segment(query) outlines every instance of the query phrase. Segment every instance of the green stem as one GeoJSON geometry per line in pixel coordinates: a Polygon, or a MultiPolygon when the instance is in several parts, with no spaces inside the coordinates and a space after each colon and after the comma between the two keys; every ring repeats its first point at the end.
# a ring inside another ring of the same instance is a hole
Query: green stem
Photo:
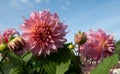
{"type": "MultiPolygon", "coordinates": [[[[7,51],[0,62],[0,65],[6,57],[9,51],[7,51]]],[[[0,68],[1,73],[4,74],[3,70],[0,68]]]]}
{"type": "Polygon", "coordinates": [[[9,51],[9,49],[5,54],[0,62],[0,65],[6,57],[9,51]]]}
{"type": "Polygon", "coordinates": [[[0,68],[1,73],[4,74],[3,70],[0,68]]]}
{"type": "Polygon", "coordinates": [[[43,64],[39,71],[39,74],[43,74],[44,67],[43,64]]]}
{"type": "MultiPolygon", "coordinates": [[[[81,74],[82,72],[81,68],[82,64],[81,61],[81,57],[79,53],[77,55],[78,59],[77,57],[77,66],[78,74],[81,74]]],[[[78,51],[80,48],[80,43],[78,46],[78,51]]]]}

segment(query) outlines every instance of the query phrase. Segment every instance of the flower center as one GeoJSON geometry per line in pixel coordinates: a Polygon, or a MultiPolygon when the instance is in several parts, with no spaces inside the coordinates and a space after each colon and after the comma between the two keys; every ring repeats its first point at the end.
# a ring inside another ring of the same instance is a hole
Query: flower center
{"type": "Polygon", "coordinates": [[[47,40],[50,35],[51,31],[49,27],[45,26],[41,26],[43,27],[38,27],[36,31],[35,37],[36,37],[38,41],[43,42],[47,40]]]}

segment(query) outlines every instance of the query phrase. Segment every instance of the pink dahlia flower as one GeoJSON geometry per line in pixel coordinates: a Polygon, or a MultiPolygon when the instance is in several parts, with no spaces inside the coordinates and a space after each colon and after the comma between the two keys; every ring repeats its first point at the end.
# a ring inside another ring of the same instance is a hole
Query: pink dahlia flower
{"type": "Polygon", "coordinates": [[[9,28],[6,30],[1,34],[0,35],[0,43],[1,45],[3,39],[5,43],[8,43],[9,39],[9,37],[15,35],[15,34],[19,34],[15,29],[9,28]]]}
{"type": "Polygon", "coordinates": [[[106,57],[112,54],[115,48],[114,47],[114,43],[113,36],[109,34],[107,35],[103,30],[99,29],[97,31],[93,31],[91,30],[87,33],[86,34],[87,38],[87,42],[85,44],[81,45],[80,50],[79,48],[79,53],[87,57],[87,58],[91,58],[92,60],[96,60],[96,61],[104,58],[105,57],[106,57]]]}
{"type": "Polygon", "coordinates": [[[44,10],[40,12],[33,12],[30,17],[30,19],[24,21],[24,24],[20,26],[20,28],[23,32],[22,36],[25,41],[27,50],[28,50],[32,51],[33,55],[37,55],[38,56],[42,55],[46,56],[44,55],[48,55],[52,52],[58,51],[57,50],[57,48],[62,48],[64,43],[66,42],[66,39],[64,38],[66,34],[65,30],[67,27],[67,26],[60,22],[60,20],[57,14],[56,13],[52,14],[48,11],[46,10],[44,10]]]}

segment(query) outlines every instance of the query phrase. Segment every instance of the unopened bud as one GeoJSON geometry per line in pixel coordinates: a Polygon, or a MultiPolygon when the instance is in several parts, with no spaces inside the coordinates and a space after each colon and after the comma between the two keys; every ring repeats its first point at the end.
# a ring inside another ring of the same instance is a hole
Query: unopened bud
{"type": "Polygon", "coordinates": [[[21,39],[23,38],[19,36],[17,37],[16,37],[13,39],[8,43],[8,47],[15,52],[18,52],[22,50],[25,44],[23,39],[21,39]]]}
{"type": "Polygon", "coordinates": [[[3,43],[1,44],[0,45],[0,51],[6,50],[7,49],[7,45],[3,43]]]}
{"type": "Polygon", "coordinates": [[[70,49],[74,49],[74,45],[72,43],[67,47],[70,49]]]}
{"type": "Polygon", "coordinates": [[[78,34],[75,34],[75,38],[74,39],[76,43],[82,45],[80,44],[84,44],[87,40],[87,38],[84,32],[81,33],[80,31],[78,34]]]}

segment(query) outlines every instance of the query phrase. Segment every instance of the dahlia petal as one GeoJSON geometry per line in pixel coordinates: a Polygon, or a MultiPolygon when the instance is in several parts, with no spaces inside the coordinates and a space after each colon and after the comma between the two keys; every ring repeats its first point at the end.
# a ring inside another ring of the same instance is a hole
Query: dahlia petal
{"type": "Polygon", "coordinates": [[[108,48],[109,53],[110,52],[112,52],[114,51],[110,48],[108,48]]]}
{"type": "Polygon", "coordinates": [[[38,54],[41,55],[42,51],[42,49],[40,49],[38,54]]]}
{"type": "Polygon", "coordinates": [[[52,44],[52,49],[56,49],[58,48],[54,45],[56,44],[52,44]]]}

